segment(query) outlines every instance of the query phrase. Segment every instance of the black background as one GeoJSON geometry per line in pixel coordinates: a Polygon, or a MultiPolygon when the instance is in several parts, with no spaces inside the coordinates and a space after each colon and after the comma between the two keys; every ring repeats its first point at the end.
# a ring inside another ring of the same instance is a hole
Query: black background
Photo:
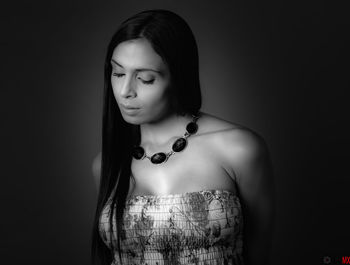
{"type": "Polygon", "coordinates": [[[89,264],[90,233],[97,197],[97,193],[91,170],[91,162],[101,148],[103,65],[107,43],[121,21],[133,14],[144,9],[163,8],[172,10],[184,17],[194,31],[199,47],[203,96],[203,110],[228,120],[248,126],[263,136],[270,148],[275,171],[277,217],[271,254],[272,264],[322,264],[325,256],[330,256],[333,264],[341,264],[341,256],[350,256],[349,238],[348,175],[348,128],[347,91],[349,87],[349,15],[345,5],[335,1],[255,1],[106,1],[99,3],[52,1],[19,1],[1,6],[1,102],[2,126],[1,229],[0,264],[89,264]]]}

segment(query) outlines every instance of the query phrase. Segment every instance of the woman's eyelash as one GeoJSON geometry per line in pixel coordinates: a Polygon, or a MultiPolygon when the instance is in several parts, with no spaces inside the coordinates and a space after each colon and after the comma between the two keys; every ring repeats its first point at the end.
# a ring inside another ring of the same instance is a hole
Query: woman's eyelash
{"type": "MultiPolygon", "coordinates": [[[[141,78],[139,78],[143,84],[153,84],[155,80],[155,79],[148,80],[144,80],[141,78]]],[[[112,75],[117,77],[118,78],[122,77],[123,75],[124,77],[124,74],[118,73],[112,73],[112,75]]]]}
{"type": "Polygon", "coordinates": [[[125,74],[113,73],[112,73],[112,75],[117,77],[121,77],[125,74]]]}
{"type": "Polygon", "coordinates": [[[153,84],[154,80],[154,79],[146,81],[146,80],[139,79],[143,82],[141,83],[148,84],[153,84]]]}
{"type": "Polygon", "coordinates": [[[149,84],[153,84],[155,80],[155,78],[149,80],[145,80],[140,77],[137,78],[144,84],[148,85],[149,84]]]}

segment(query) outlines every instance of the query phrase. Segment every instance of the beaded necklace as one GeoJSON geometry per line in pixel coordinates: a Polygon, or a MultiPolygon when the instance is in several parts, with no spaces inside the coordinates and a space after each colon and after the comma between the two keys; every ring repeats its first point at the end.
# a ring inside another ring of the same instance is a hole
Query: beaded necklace
{"type": "Polygon", "coordinates": [[[133,150],[133,157],[138,160],[146,158],[151,162],[154,164],[158,164],[165,163],[169,158],[169,157],[178,152],[180,152],[186,148],[187,144],[187,138],[196,133],[198,130],[197,120],[199,119],[199,115],[192,115],[192,121],[188,123],[186,127],[186,131],[183,135],[183,136],[175,140],[175,141],[172,146],[172,150],[166,153],[162,152],[160,152],[156,153],[151,156],[148,156],[145,152],[144,148],[140,146],[135,146],[133,150]]]}

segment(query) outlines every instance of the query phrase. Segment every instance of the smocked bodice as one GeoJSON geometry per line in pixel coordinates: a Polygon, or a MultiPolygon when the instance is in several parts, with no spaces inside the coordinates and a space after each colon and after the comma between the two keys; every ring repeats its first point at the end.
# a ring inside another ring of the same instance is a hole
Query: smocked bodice
{"type": "MultiPolygon", "coordinates": [[[[220,264],[239,265],[243,264],[242,252],[243,248],[243,239],[242,235],[243,223],[242,211],[239,197],[227,190],[203,190],[203,191],[164,195],[141,195],[133,196],[127,199],[123,216],[121,239],[121,252],[123,264],[142,264],[153,265],[172,264],[181,265],[185,264],[208,265],[220,264]]],[[[101,238],[109,248],[115,249],[116,243],[116,228],[115,217],[113,221],[113,232],[112,239],[109,227],[110,199],[102,212],[99,225],[101,238]]],[[[115,250],[113,265],[119,265],[119,255],[115,250]]]]}

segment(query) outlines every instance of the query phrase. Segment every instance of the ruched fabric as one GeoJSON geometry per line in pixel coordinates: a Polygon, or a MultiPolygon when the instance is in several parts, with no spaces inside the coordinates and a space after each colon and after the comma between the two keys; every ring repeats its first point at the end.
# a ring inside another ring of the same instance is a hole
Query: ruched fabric
{"type": "MultiPolygon", "coordinates": [[[[152,265],[186,265],[190,264],[203,265],[244,265],[242,254],[243,248],[243,221],[242,210],[239,197],[229,190],[203,190],[202,191],[179,194],[161,195],[138,195],[127,198],[123,218],[121,240],[121,248],[122,264],[131,265],[137,264],[152,265]]],[[[113,220],[113,235],[111,235],[109,223],[110,205],[110,199],[102,212],[99,226],[101,238],[109,248],[114,250],[114,262],[110,265],[120,265],[119,255],[116,249],[116,227],[115,216],[113,220]]]]}

